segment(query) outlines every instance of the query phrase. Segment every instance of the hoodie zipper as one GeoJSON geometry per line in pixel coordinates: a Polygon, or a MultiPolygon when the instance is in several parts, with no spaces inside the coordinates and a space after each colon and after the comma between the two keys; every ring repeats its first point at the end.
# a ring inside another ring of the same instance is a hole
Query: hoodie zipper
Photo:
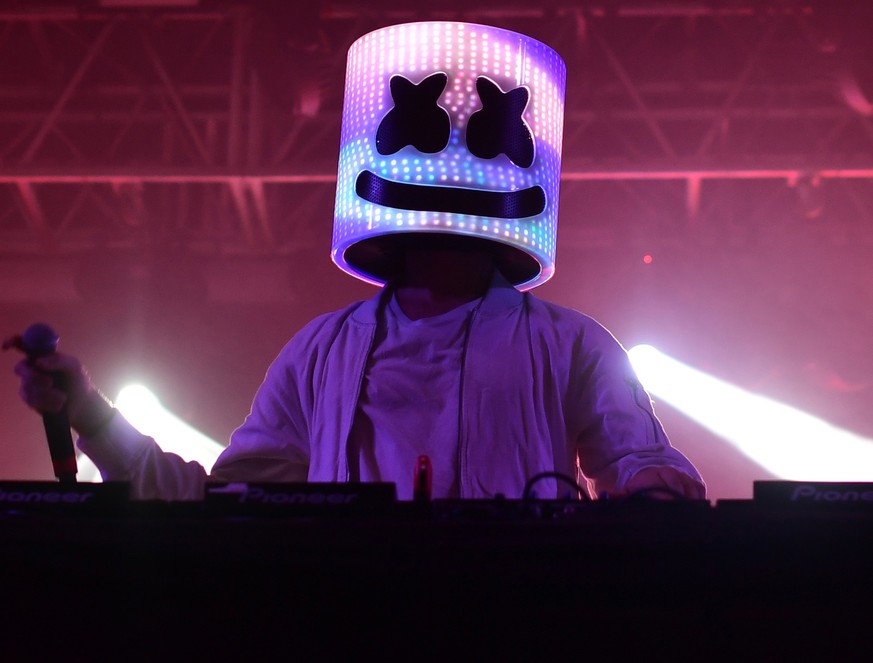
{"type": "Polygon", "coordinates": [[[457,460],[459,497],[465,498],[465,488],[467,484],[466,450],[467,442],[464,432],[465,410],[464,406],[466,363],[468,350],[473,324],[481,305],[481,299],[478,305],[472,310],[467,320],[461,355],[458,398],[458,429],[457,460]]]}

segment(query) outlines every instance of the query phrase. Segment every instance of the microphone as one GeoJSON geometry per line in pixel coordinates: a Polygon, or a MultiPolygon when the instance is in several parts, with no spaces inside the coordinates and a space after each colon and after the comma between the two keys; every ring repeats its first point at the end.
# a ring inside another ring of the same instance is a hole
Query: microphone
{"type": "MultiPolygon", "coordinates": [[[[57,477],[60,483],[75,483],[78,470],[68,414],[66,406],[56,413],[44,413],[42,416],[55,476],[57,477]]],[[[34,323],[28,327],[21,336],[20,347],[31,360],[53,354],[57,348],[59,337],[51,327],[42,323],[34,323]]],[[[52,378],[54,386],[62,390],[66,389],[66,378],[60,373],[53,373],[52,378]]]]}

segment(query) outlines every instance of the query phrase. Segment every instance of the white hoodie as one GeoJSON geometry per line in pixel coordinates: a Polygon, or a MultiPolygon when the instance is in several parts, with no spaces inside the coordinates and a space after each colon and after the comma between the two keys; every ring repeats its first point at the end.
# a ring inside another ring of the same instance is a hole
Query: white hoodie
{"type": "MultiPolygon", "coordinates": [[[[520,497],[527,480],[541,472],[556,472],[587,480],[593,494],[620,491],[633,475],[647,467],[672,467],[701,482],[699,474],[687,458],[671,446],[645,392],[632,369],[624,349],[608,331],[588,316],[517,291],[498,274],[471,319],[462,367],[457,470],[460,498],[520,497]]],[[[129,481],[135,499],[199,499],[207,479],[222,481],[349,481],[347,446],[380,309],[391,290],[386,288],[374,297],[312,320],[289,341],[269,368],[247,417],[213,467],[210,478],[201,466],[166,453],[117,415],[98,435],[79,439],[79,447],[94,460],[105,480],[129,481]]],[[[558,496],[565,487],[550,479],[536,485],[539,497],[558,496]]],[[[407,476],[411,470],[407,467],[383,467],[382,477],[407,476]]]]}

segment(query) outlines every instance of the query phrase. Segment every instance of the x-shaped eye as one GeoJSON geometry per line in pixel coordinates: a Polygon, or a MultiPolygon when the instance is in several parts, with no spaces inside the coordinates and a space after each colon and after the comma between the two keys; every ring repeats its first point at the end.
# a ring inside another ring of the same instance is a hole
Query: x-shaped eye
{"type": "Polygon", "coordinates": [[[475,156],[485,159],[494,158],[503,152],[517,166],[526,168],[532,165],[534,157],[534,143],[530,129],[521,116],[529,101],[529,90],[523,86],[504,93],[497,84],[485,77],[480,76],[476,83],[477,92],[483,105],[482,109],[472,114],[468,122],[466,140],[469,151],[475,156]]]}
{"type": "Polygon", "coordinates": [[[436,153],[442,151],[448,144],[451,131],[451,122],[448,112],[436,104],[446,86],[448,78],[446,74],[439,72],[429,76],[416,85],[402,76],[396,75],[390,79],[390,92],[395,105],[382,120],[377,130],[376,139],[377,152],[384,155],[395,153],[407,145],[411,145],[422,153],[436,153]]]}

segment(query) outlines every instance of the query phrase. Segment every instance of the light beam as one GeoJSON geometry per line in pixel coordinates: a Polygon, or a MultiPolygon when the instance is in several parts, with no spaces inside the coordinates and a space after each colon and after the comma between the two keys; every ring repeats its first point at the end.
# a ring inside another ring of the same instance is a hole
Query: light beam
{"type": "MultiPolygon", "coordinates": [[[[205,435],[163,407],[158,398],[146,387],[139,385],[130,385],[121,390],[115,402],[116,407],[125,418],[142,433],[153,438],[164,451],[175,453],[187,461],[195,461],[201,464],[208,473],[224,447],[220,443],[205,435]]],[[[78,480],[83,481],[100,481],[99,473],[90,461],[84,457],[80,457],[78,480]]]]}
{"type": "Polygon", "coordinates": [[[729,442],[744,454],[777,476],[787,480],[861,482],[873,480],[873,441],[833,425],[823,420],[785,404],[740,388],[686,365],[648,345],[639,345],[629,351],[631,362],[639,378],[648,391],[677,409],[710,431],[729,442]]]}

